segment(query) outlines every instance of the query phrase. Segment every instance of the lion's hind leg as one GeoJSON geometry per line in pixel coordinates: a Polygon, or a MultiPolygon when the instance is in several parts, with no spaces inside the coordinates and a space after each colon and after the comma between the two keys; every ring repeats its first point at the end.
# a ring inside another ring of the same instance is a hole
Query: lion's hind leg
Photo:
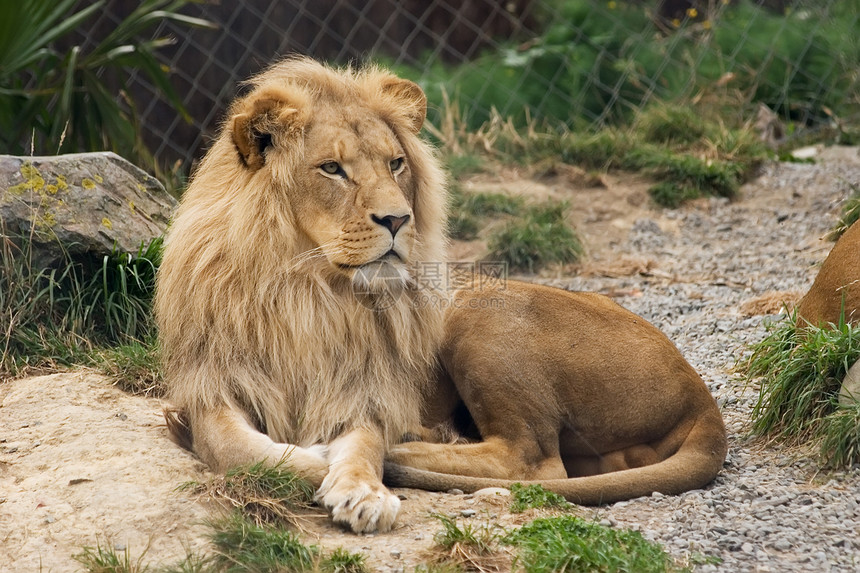
{"type": "Polygon", "coordinates": [[[466,444],[444,444],[421,442],[411,442],[400,444],[391,448],[386,459],[395,464],[439,473],[499,479],[526,480],[561,479],[567,477],[564,465],[556,447],[543,448],[537,442],[529,441],[513,442],[500,437],[491,437],[482,442],[466,444]]]}
{"type": "Polygon", "coordinates": [[[587,456],[577,455],[563,455],[565,469],[569,477],[581,477],[602,474],[641,467],[657,463],[662,460],[657,450],[649,445],[642,444],[598,455],[587,456]]]}

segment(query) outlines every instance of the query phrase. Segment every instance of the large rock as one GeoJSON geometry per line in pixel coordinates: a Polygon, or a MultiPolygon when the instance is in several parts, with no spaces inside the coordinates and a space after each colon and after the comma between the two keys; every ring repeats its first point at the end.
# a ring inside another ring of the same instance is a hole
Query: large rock
{"type": "Polygon", "coordinates": [[[0,235],[32,237],[32,265],[37,268],[53,266],[64,260],[65,253],[72,258],[92,257],[97,260],[115,248],[128,252],[136,252],[140,245],[164,233],[176,200],[168,194],[157,180],[112,152],[99,152],[46,157],[18,157],[0,154],[0,235]]]}

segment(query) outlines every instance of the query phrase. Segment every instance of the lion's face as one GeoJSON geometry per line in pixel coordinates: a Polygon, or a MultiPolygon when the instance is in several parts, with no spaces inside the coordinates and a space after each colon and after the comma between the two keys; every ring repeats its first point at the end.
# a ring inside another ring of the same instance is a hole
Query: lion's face
{"type": "Polygon", "coordinates": [[[371,88],[380,94],[390,93],[400,110],[406,105],[412,108],[398,121],[381,106],[371,107],[367,98],[335,90],[310,97],[297,86],[272,84],[262,86],[246,97],[233,119],[234,140],[247,170],[264,170],[286,197],[297,228],[307,243],[303,258],[323,258],[335,272],[345,275],[362,287],[374,291],[392,287],[392,283],[402,287],[409,279],[409,267],[415,263],[416,227],[415,197],[417,186],[412,161],[403,137],[414,137],[423,122],[426,101],[420,87],[394,77],[371,88]]]}
{"type": "Polygon", "coordinates": [[[411,263],[415,238],[411,170],[404,149],[391,129],[378,118],[357,106],[351,106],[344,109],[332,110],[316,117],[306,130],[303,163],[297,175],[296,196],[290,198],[300,215],[298,225],[332,265],[353,278],[389,277],[393,273],[405,276],[407,266],[411,263]]]}

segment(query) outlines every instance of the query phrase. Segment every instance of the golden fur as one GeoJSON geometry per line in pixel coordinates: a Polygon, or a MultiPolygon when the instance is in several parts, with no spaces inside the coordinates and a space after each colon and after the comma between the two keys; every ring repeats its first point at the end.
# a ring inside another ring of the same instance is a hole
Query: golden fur
{"type": "Polygon", "coordinates": [[[383,450],[396,439],[419,426],[420,403],[441,334],[441,313],[431,306],[412,304],[418,290],[409,288],[410,266],[444,259],[445,181],[430,148],[416,136],[424,120],[426,101],[419,86],[376,68],[337,71],[300,57],[281,62],[250,81],[251,91],[232,105],[220,135],[199,166],[177,212],[167,239],[155,304],[170,400],[188,419],[195,452],[216,471],[266,458],[273,462],[288,454],[293,468],[322,488],[318,496],[338,520],[358,531],[390,528],[400,504],[380,482],[383,450]]]}
{"type": "Polygon", "coordinates": [[[234,102],[223,130],[195,174],[171,227],[159,275],[156,308],[170,399],[188,422],[193,450],[216,470],[263,460],[275,463],[287,455],[293,468],[319,488],[317,496],[336,520],[359,532],[390,529],[400,504],[382,484],[383,457],[390,452],[386,478],[396,484],[437,489],[509,484],[511,480],[536,480],[576,501],[595,503],[658,492],[675,493],[706,484],[720,469],[727,447],[721,416],[705,385],[668,339],[648,323],[600,296],[511,282],[505,289],[429,293],[415,284],[414,265],[443,262],[445,199],[443,176],[429,148],[416,136],[424,120],[426,101],[419,87],[378,69],[336,71],[306,59],[290,59],[252,79],[250,93],[234,102]],[[403,433],[431,435],[423,426],[452,425],[481,441],[472,444],[394,443],[403,433]]]}
{"type": "Polygon", "coordinates": [[[445,490],[455,488],[469,491],[494,486],[509,487],[512,482],[537,483],[577,503],[599,504],[661,492],[669,495],[704,486],[719,473],[727,452],[726,432],[719,409],[705,384],[672,343],[656,327],[599,294],[575,292],[508,280],[506,284],[456,292],[445,319],[446,331],[439,357],[443,370],[426,415],[426,424],[452,423],[481,441],[463,444],[405,443],[391,449],[384,474],[389,485],[445,490]]]}
{"type": "Polygon", "coordinates": [[[821,266],[813,284],[797,306],[797,320],[816,326],[823,326],[827,324],[838,324],[844,312],[845,321],[856,325],[860,319],[860,225],[856,221],[838,240],[821,266]]]}

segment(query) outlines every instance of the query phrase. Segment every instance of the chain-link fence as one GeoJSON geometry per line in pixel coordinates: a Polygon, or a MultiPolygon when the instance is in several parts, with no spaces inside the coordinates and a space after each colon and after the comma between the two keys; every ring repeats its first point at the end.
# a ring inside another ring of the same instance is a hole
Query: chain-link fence
{"type": "MultiPolygon", "coordinates": [[[[860,6],[859,0],[403,0],[226,0],[198,2],[187,7],[188,14],[213,21],[219,29],[188,28],[164,22],[155,34],[175,36],[177,42],[162,54],[193,121],[188,123],[159,97],[158,91],[139,74],[125,88],[131,94],[150,149],[162,162],[189,164],[202,155],[231,99],[241,91],[241,82],[280,56],[298,52],[337,64],[378,60],[422,84],[435,106],[454,100],[464,121],[474,128],[489,117],[492,108],[504,116],[587,129],[624,119],[653,99],[698,98],[711,94],[735,97],[739,103],[762,102],[797,127],[857,119],[860,6]]],[[[93,42],[137,5],[136,0],[111,0],[86,36],[93,42]]]]}

